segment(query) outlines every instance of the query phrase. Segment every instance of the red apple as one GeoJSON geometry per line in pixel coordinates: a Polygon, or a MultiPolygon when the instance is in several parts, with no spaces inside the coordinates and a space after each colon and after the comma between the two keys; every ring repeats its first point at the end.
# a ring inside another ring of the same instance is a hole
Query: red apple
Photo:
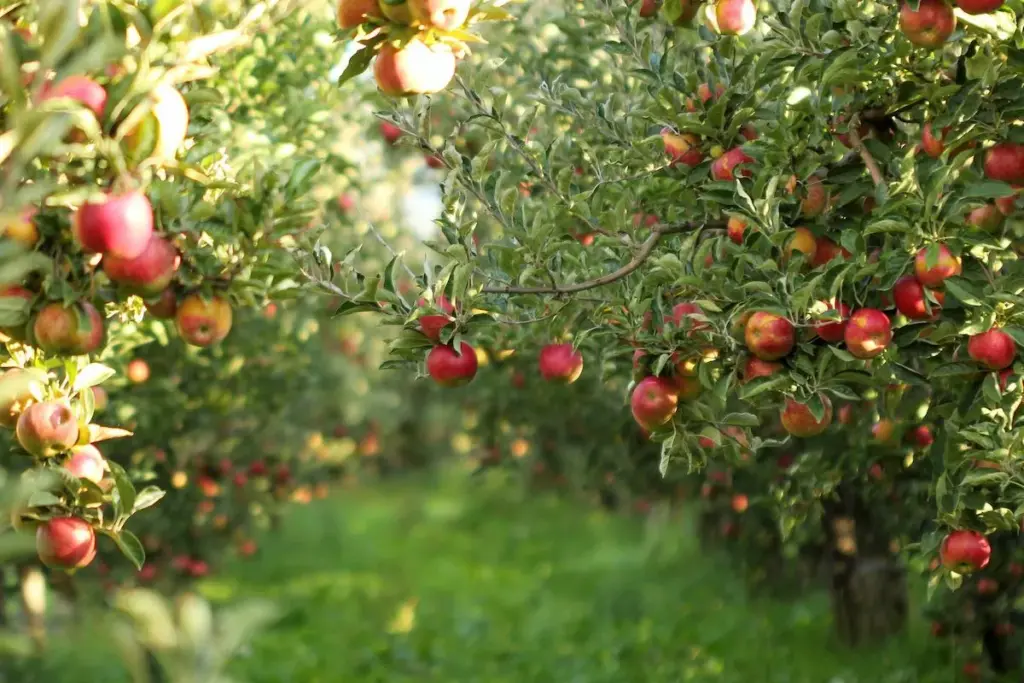
{"type": "Polygon", "coordinates": [[[892,294],[897,310],[908,318],[914,320],[935,319],[938,315],[945,296],[941,290],[936,290],[932,292],[940,305],[932,304],[926,300],[925,289],[915,277],[907,275],[901,278],[895,283],[892,294]]]}
{"type": "Polygon", "coordinates": [[[634,419],[642,428],[651,431],[669,422],[677,410],[678,395],[676,386],[667,379],[659,377],[648,377],[636,384],[631,397],[631,409],[634,419]]]}
{"type": "Polygon", "coordinates": [[[97,484],[105,477],[106,463],[100,451],[93,445],[89,444],[73,448],[67,461],[64,466],[69,473],[80,479],[85,479],[97,484]]]}
{"type": "Polygon", "coordinates": [[[730,181],[734,180],[738,168],[741,176],[748,177],[752,175],[752,170],[740,167],[755,161],[745,153],[741,147],[734,147],[724,153],[712,162],[710,171],[713,179],[719,181],[730,181]]]}
{"type": "Polygon", "coordinates": [[[408,0],[412,18],[425,27],[437,29],[443,31],[450,31],[461,27],[466,21],[471,4],[471,0],[408,0]]]}
{"type": "Polygon", "coordinates": [[[659,0],[642,0],[639,12],[640,17],[645,18],[650,18],[655,16],[660,8],[660,4],[659,0]]]}
{"type": "Polygon", "coordinates": [[[966,13],[973,15],[989,13],[997,10],[1004,5],[1004,0],[956,0],[957,6],[966,13]]]}
{"type": "Polygon", "coordinates": [[[696,319],[692,316],[703,316],[704,313],[700,306],[691,302],[682,302],[674,305],[670,317],[666,317],[666,323],[671,322],[676,329],[688,328],[688,336],[692,336],[694,332],[704,330],[708,328],[708,322],[696,319]]]}
{"type": "Polygon", "coordinates": [[[849,306],[842,302],[837,301],[832,303],[826,302],[822,302],[832,310],[836,310],[839,314],[841,321],[823,321],[815,323],[814,330],[819,337],[825,341],[831,343],[836,343],[843,340],[847,323],[849,319],[851,310],[849,306]]]}
{"type": "Polygon", "coordinates": [[[988,178],[1005,182],[1015,185],[1024,184],[1024,145],[1012,142],[1002,142],[988,149],[984,158],[984,172],[988,178]]]}
{"type": "Polygon", "coordinates": [[[969,212],[966,219],[968,224],[975,228],[988,232],[997,232],[1002,226],[1004,222],[1006,214],[1001,210],[997,204],[993,203],[976,208],[969,212]]]}
{"type": "Polygon", "coordinates": [[[945,149],[945,139],[948,135],[950,130],[948,126],[944,128],[936,135],[931,122],[926,122],[922,129],[921,149],[929,156],[933,158],[939,158],[945,149]]]}
{"type": "MultiPolygon", "coordinates": [[[[710,85],[706,82],[698,85],[696,93],[698,98],[703,105],[712,100],[716,100],[724,94],[725,89],[722,84],[716,84],[713,92],[710,85]]],[[[685,107],[688,112],[697,112],[697,106],[694,99],[687,97],[685,107]]],[[[694,7],[699,7],[699,3],[693,3],[694,7]]]]}
{"type": "Polygon", "coordinates": [[[339,0],[336,13],[339,27],[344,30],[352,29],[372,18],[382,17],[377,0],[339,0]]]}
{"type": "Polygon", "coordinates": [[[754,27],[757,17],[757,10],[752,0],[716,0],[714,5],[715,17],[715,22],[718,32],[723,35],[744,35],[754,27]]]}
{"type": "Polygon", "coordinates": [[[886,314],[876,309],[860,309],[852,314],[845,330],[844,339],[850,354],[857,358],[864,359],[874,358],[882,353],[892,340],[891,322],[886,314]]]}
{"type": "Polygon", "coordinates": [[[448,345],[436,346],[429,352],[426,361],[428,375],[437,383],[446,387],[456,387],[466,384],[472,380],[477,372],[478,362],[475,351],[467,342],[461,342],[460,351],[456,352],[454,348],[448,345]]]}
{"type": "Polygon", "coordinates": [[[791,435],[803,438],[815,436],[825,431],[831,423],[833,418],[833,409],[830,400],[823,394],[818,395],[824,407],[824,412],[820,421],[816,419],[807,404],[799,402],[788,397],[780,414],[780,418],[783,428],[791,435]]]}
{"type": "Polygon", "coordinates": [[[983,577],[978,580],[977,585],[977,590],[980,595],[992,595],[998,592],[999,588],[999,583],[994,579],[987,577],[983,577]]]}
{"type": "Polygon", "coordinates": [[[231,330],[233,318],[232,307],[223,297],[216,296],[206,299],[197,294],[191,294],[185,298],[177,308],[175,319],[179,334],[186,343],[196,346],[205,347],[221,342],[231,330]]]}
{"type": "Polygon", "coordinates": [[[735,494],[731,501],[731,506],[734,512],[739,513],[745,512],[749,506],[749,498],[744,494],[735,494]]]}
{"type": "Polygon", "coordinates": [[[175,317],[177,310],[177,296],[173,288],[169,287],[162,292],[157,297],[146,300],[146,310],[157,319],[170,319],[175,317]]]}
{"type": "Polygon", "coordinates": [[[432,169],[440,169],[445,167],[445,163],[439,156],[431,154],[425,154],[425,162],[428,167],[432,169]]]}
{"type": "Polygon", "coordinates": [[[56,302],[48,304],[39,311],[32,325],[32,334],[36,346],[49,353],[68,355],[82,355],[93,352],[102,347],[105,338],[105,334],[102,317],[93,305],[85,301],[66,307],[56,302]]]}
{"type": "Polygon", "coordinates": [[[73,220],[74,234],[80,245],[87,251],[129,259],[137,258],[145,251],[153,234],[153,208],[145,194],[136,191],[118,195],[109,193],[101,201],[83,203],[75,214],[73,220]]]}
{"type": "Polygon", "coordinates": [[[943,566],[962,574],[970,573],[976,570],[982,569],[988,565],[991,554],[991,547],[985,536],[973,530],[956,530],[947,535],[942,542],[940,549],[940,556],[943,566]]]}
{"type": "Polygon", "coordinates": [[[47,566],[56,569],[75,569],[87,566],[94,559],[96,552],[96,537],[93,528],[84,520],[73,517],[57,517],[44,522],[37,528],[36,539],[36,548],[40,561],[47,566]]]}
{"type": "Polygon", "coordinates": [[[911,7],[910,2],[903,2],[900,12],[899,21],[900,28],[904,35],[916,46],[934,49],[943,45],[954,31],[956,24],[956,19],[952,6],[943,0],[921,0],[916,11],[911,7]]]}
{"type": "Polygon", "coordinates": [[[746,322],[744,339],[748,350],[760,359],[766,361],[775,361],[789,354],[793,349],[795,342],[795,331],[791,322],[781,316],[763,311],[757,311],[752,314],[746,322]]]}
{"type": "Polygon", "coordinates": [[[144,359],[133,359],[128,364],[126,370],[126,375],[130,382],[134,384],[140,384],[146,382],[150,376],[150,368],[144,359]]]}
{"type": "Polygon", "coordinates": [[[909,442],[920,448],[928,448],[934,441],[934,437],[929,426],[925,425],[918,425],[909,432],[906,437],[909,442]]]}
{"type": "Polygon", "coordinates": [[[233,483],[236,488],[244,488],[248,482],[248,478],[245,472],[236,472],[233,476],[233,483]]]}
{"type": "Polygon", "coordinates": [[[794,233],[786,243],[784,251],[787,260],[792,259],[795,252],[802,253],[809,263],[816,253],[817,247],[816,237],[810,230],[805,227],[798,227],[794,229],[794,233]]]}
{"type": "Polygon", "coordinates": [[[837,257],[850,258],[852,254],[846,249],[838,245],[828,237],[821,236],[815,238],[815,250],[810,259],[811,266],[815,268],[825,265],[837,257]]]}
{"type": "Polygon", "coordinates": [[[736,217],[729,217],[727,224],[727,233],[730,240],[739,245],[742,245],[745,231],[747,227],[746,221],[736,217]]]}
{"type": "MultiPolygon", "coordinates": [[[[108,98],[107,93],[101,85],[89,77],[78,75],[72,75],[55,84],[47,83],[42,87],[39,99],[40,103],[53,99],[68,98],[77,102],[91,111],[98,121],[102,121],[108,98]]],[[[82,130],[73,130],[69,136],[70,141],[83,142],[85,138],[82,130]]]]}
{"type": "Polygon", "coordinates": [[[678,133],[667,127],[662,129],[661,136],[665,150],[671,160],[672,165],[681,164],[690,167],[694,167],[700,164],[704,158],[704,154],[700,147],[700,137],[687,133],[678,133]]]}
{"type": "Polygon", "coordinates": [[[126,259],[110,254],[103,258],[103,267],[109,279],[123,287],[125,291],[145,297],[159,294],[167,289],[180,264],[180,254],[172,244],[159,235],[153,234],[144,251],[136,258],[126,259]]]}
{"type": "Polygon", "coordinates": [[[759,377],[767,377],[773,375],[784,367],[779,363],[765,361],[755,356],[749,356],[746,361],[743,370],[743,377],[744,381],[750,381],[759,377]]]}
{"type": "Polygon", "coordinates": [[[399,127],[392,123],[387,121],[382,121],[379,126],[380,131],[382,136],[388,144],[394,144],[402,135],[402,131],[399,127]]]}
{"type": "MultiPolygon", "coordinates": [[[[454,312],[454,307],[444,295],[440,295],[435,303],[435,307],[444,314],[430,314],[421,316],[418,320],[421,332],[426,336],[433,341],[439,341],[440,335],[443,328],[453,320],[451,316],[454,312]]],[[[421,298],[416,304],[422,308],[427,306],[426,300],[421,298]]]]}
{"type": "Polygon", "coordinates": [[[384,44],[376,56],[373,71],[378,87],[387,96],[402,96],[416,94],[431,94],[443,90],[454,76],[456,64],[455,56],[449,47],[439,44],[428,46],[417,38],[415,38],[399,49],[389,43],[384,44]]]}
{"type": "Polygon", "coordinates": [[[812,176],[805,182],[804,192],[801,201],[801,211],[803,216],[810,218],[821,215],[827,207],[830,197],[829,193],[818,176],[812,176]]]}
{"type": "Polygon", "coordinates": [[[968,355],[975,361],[992,370],[1002,370],[1009,367],[1014,361],[1016,350],[1015,342],[1010,335],[999,329],[991,329],[985,332],[973,335],[969,338],[967,348],[968,355]]]}
{"type": "Polygon", "coordinates": [[[893,438],[896,426],[894,421],[887,418],[883,418],[874,423],[871,428],[872,437],[875,442],[882,444],[889,443],[893,438]]]}
{"type": "Polygon", "coordinates": [[[929,247],[922,247],[915,256],[915,274],[919,282],[926,287],[935,288],[939,287],[945,279],[959,275],[962,269],[960,259],[954,255],[945,245],[938,245],[938,257],[934,265],[928,266],[928,255],[929,247]]]}
{"type": "Polygon", "coordinates": [[[583,367],[583,356],[573,348],[571,343],[545,345],[541,350],[539,356],[539,365],[540,373],[545,380],[568,384],[575,382],[581,374],[583,367]]]}

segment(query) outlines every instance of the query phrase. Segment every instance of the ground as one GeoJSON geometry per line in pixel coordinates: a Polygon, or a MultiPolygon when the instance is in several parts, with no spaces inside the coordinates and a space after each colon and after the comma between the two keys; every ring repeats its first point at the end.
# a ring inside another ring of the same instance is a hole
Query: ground
{"type": "MultiPolygon", "coordinates": [[[[687,681],[734,683],[892,683],[954,680],[951,661],[938,652],[923,623],[913,622],[906,637],[876,649],[846,650],[832,641],[826,595],[808,595],[794,602],[751,597],[725,557],[700,551],[686,515],[614,516],[553,496],[522,496],[516,487],[497,477],[436,484],[422,479],[336,493],[333,498],[294,508],[281,531],[263,540],[260,559],[231,566],[199,587],[211,600],[234,602],[253,596],[269,596],[286,611],[277,625],[256,637],[231,668],[236,680],[254,683],[424,682],[453,683],[676,683],[687,681]]],[[[55,644],[54,670],[38,677],[48,683],[127,680],[100,644],[76,655],[71,647],[82,634],[69,635],[55,644]]]]}

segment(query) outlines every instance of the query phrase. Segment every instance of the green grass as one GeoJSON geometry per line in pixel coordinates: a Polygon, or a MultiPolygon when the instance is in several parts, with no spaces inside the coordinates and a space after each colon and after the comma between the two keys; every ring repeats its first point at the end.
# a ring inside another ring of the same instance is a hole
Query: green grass
{"type": "MultiPolygon", "coordinates": [[[[232,668],[238,680],[254,683],[342,683],[353,681],[468,683],[676,683],[688,681],[733,683],[887,683],[955,680],[947,657],[935,652],[922,624],[913,622],[908,635],[877,648],[849,650],[834,643],[826,595],[809,595],[795,602],[751,598],[724,556],[702,554],[686,519],[664,517],[645,520],[609,515],[549,496],[526,497],[496,478],[432,485],[422,480],[339,494],[333,499],[293,509],[282,531],[264,540],[260,561],[236,564],[202,585],[202,592],[217,602],[266,595],[287,610],[281,621],[256,638],[232,668]],[[413,627],[406,633],[389,633],[388,626],[404,603],[417,600],[413,627]],[[922,663],[943,661],[929,671],[922,663]]],[[[79,648],[77,673],[66,680],[118,683],[123,677],[100,648],[84,659],[79,648]]],[[[54,663],[65,670],[75,639],[70,634],[57,645],[54,663]]],[[[60,683],[50,675],[38,679],[60,683]]]]}

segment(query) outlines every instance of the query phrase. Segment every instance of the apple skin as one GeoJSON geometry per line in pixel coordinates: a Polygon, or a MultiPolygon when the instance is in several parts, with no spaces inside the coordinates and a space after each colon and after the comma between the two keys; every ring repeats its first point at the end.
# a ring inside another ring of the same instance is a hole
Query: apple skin
{"type": "Polygon", "coordinates": [[[945,149],[945,145],[944,141],[950,130],[950,127],[943,128],[936,137],[931,121],[926,122],[922,129],[921,148],[924,153],[930,157],[935,159],[939,158],[945,149]]]}
{"type": "Polygon", "coordinates": [[[780,419],[783,427],[788,433],[796,437],[805,438],[819,435],[827,429],[833,420],[833,406],[826,396],[818,394],[824,406],[825,411],[820,421],[816,420],[808,406],[788,397],[780,414],[780,419]]]}
{"type": "Polygon", "coordinates": [[[373,71],[378,87],[384,95],[395,96],[437,93],[445,88],[454,76],[456,64],[455,56],[450,49],[442,48],[433,49],[415,38],[400,49],[385,43],[376,56],[373,71]]]}
{"type": "Polygon", "coordinates": [[[889,443],[893,438],[896,426],[892,419],[883,418],[872,425],[871,429],[872,437],[875,442],[882,444],[889,443]]]}
{"type": "Polygon", "coordinates": [[[930,288],[940,287],[945,279],[959,275],[962,270],[960,259],[954,255],[945,245],[940,245],[938,259],[934,266],[929,269],[927,261],[928,247],[923,247],[916,253],[914,266],[916,279],[923,285],[930,288]]]}
{"type": "MultiPolygon", "coordinates": [[[[696,93],[702,105],[706,105],[708,101],[716,100],[724,94],[726,88],[721,84],[716,84],[713,91],[709,84],[705,82],[698,85],[696,93]]],[[[697,111],[697,106],[695,101],[691,98],[687,98],[685,105],[687,111],[692,113],[697,111]]],[[[700,5],[694,4],[694,8],[700,5]]]]}
{"type": "Polygon", "coordinates": [[[938,317],[945,295],[940,289],[932,292],[941,305],[937,306],[927,301],[925,287],[913,276],[908,275],[902,277],[895,283],[892,294],[897,310],[911,320],[926,320],[938,317]]]}
{"type": "Polygon", "coordinates": [[[569,384],[574,382],[580,377],[583,367],[583,356],[578,352],[574,350],[572,344],[565,343],[561,344],[547,344],[540,350],[538,363],[541,376],[548,381],[569,384]]]}
{"type": "Polygon", "coordinates": [[[704,154],[700,147],[700,138],[694,135],[686,133],[677,133],[670,128],[662,128],[661,135],[665,150],[671,160],[673,166],[680,164],[690,167],[695,167],[703,161],[704,154]]]}
{"type": "Polygon", "coordinates": [[[1001,181],[1016,185],[1024,184],[1024,145],[1011,142],[1002,142],[988,149],[984,158],[984,173],[989,179],[1001,181]]]}
{"type": "Polygon", "coordinates": [[[745,232],[748,224],[743,220],[736,217],[729,217],[727,224],[727,234],[730,240],[738,245],[742,245],[745,232]]]}
{"type": "Polygon", "coordinates": [[[843,340],[847,323],[852,309],[843,302],[831,302],[824,302],[829,308],[837,311],[840,315],[842,321],[824,321],[815,323],[814,328],[815,333],[823,340],[830,343],[837,343],[843,340]]]}
{"type": "Polygon", "coordinates": [[[150,376],[150,368],[144,359],[133,359],[128,364],[126,368],[126,375],[129,381],[134,384],[141,384],[146,382],[150,376]]]}
{"type": "Polygon", "coordinates": [[[148,159],[164,162],[173,161],[185,140],[189,123],[189,112],[186,102],[178,90],[169,84],[163,84],[154,89],[150,94],[153,106],[140,123],[126,133],[123,139],[125,147],[132,158],[137,160],[148,159]]]}
{"type": "Polygon", "coordinates": [[[885,313],[876,309],[859,309],[852,314],[845,330],[844,339],[849,353],[858,359],[869,359],[880,355],[891,342],[892,336],[891,321],[885,313]]]}
{"type": "MultiPolygon", "coordinates": [[[[754,160],[745,153],[741,147],[734,147],[724,153],[712,162],[710,171],[713,179],[717,181],[731,181],[735,179],[737,169],[742,165],[752,163],[754,160]]],[[[751,169],[739,169],[741,176],[748,177],[752,175],[751,169]]]]}
{"type": "Polygon", "coordinates": [[[20,244],[27,249],[33,249],[39,240],[40,234],[34,220],[37,210],[33,207],[28,207],[12,215],[0,215],[0,230],[4,239],[9,239],[20,244]]]}
{"type": "Polygon", "coordinates": [[[758,358],[765,361],[775,361],[789,354],[793,349],[795,342],[795,331],[791,322],[783,317],[769,312],[757,311],[750,316],[746,323],[744,333],[744,340],[749,351],[758,358]]]}
{"type": "Polygon", "coordinates": [[[79,436],[79,425],[73,410],[65,401],[45,401],[32,404],[23,411],[18,419],[15,435],[18,441],[25,450],[37,457],[52,457],[74,446],[79,436]]]}
{"type": "Polygon", "coordinates": [[[145,305],[148,312],[154,317],[158,319],[171,319],[175,317],[178,305],[177,299],[177,295],[173,288],[168,287],[156,297],[147,300],[145,305]]]}
{"type": "Polygon", "coordinates": [[[757,10],[752,0],[716,0],[714,8],[717,30],[722,35],[744,35],[754,27],[757,19],[757,10]]]}
{"type": "Polygon", "coordinates": [[[456,29],[462,26],[466,21],[471,4],[470,0],[408,0],[409,8],[413,19],[417,21],[424,26],[446,31],[456,29]]]}
{"type": "Polygon", "coordinates": [[[956,0],[957,7],[967,14],[976,15],[994,12],[1003,6],[1005,0],[956,0]]]}
{"type": "Polygon", "coordinates": [[[55,302],[45,305],[38,313],[32,325],[32,336],[36,346],[49,353],[68,355],[83,355],[97,350],[103,346],[105,339],[103,320],[96,308],[90,303],[82,301],[67,307],[55,302]]]}
{"type": "Polygon", "coordinates": [[[468,383],[475,377],[478,367],[478,360],[474,349],[467,342],[462,342],[460,346],[460,353],[456,353],[455,349],[449,345],[436,346],[428,353],[426,361],[427,371],[430,377],[438,384],[445,387],[457,387],[468,383]]]}
{"type": "Polygon", "coordinates": [[[670,316],[666,316],[666,323],[670,322],[678,329],[685,327],[689,327],[687,336],[692,337],[695,332],[708,329],[709,325],[706,321],[691,318],[694,316],[703,316],[704,313],[700,306],[691,302],[682,302],[674,305],[670,316]]]}
{"type": "Polygon", "coordinates": [[[223,297],[215,296],[207,300],[196,294],[191,294],[183,299],[177,309],[175,316],[176,326],[180,335],[185,342],[193,346],[206,347],[219,343],[228,335],[232,327],[233,315],[231,306],[223,297]]]}
{"type": "Polygon", "coordinates": [[[378,18],[383,16],[377,0],[339,0],[337,7],[337,19],[339,27],[344,30],[353,28],[365,22],[370,18],[378,18]]]}
{"type": "MultiPolygon", "coordinates": [[[[436,302],[436,308],[443,312],[443,314],[429,314],[421,316],[418,320],[421,332],[429,339],[436,342],[439,341],[442,329],[452,321],[451,313],[454,314],[454,307],[444,295],[441,295],[436,302]]],[[[426,300],[421,298],[416,304],[422,307],[428,306],[426,300]]]]}
{"type": "Polygon", "coordinates": [[[755,356],[749,356],[743,366],[743,378],[744,382],[748,382],[756,378],[763,377],[768,377],[774,374],[783,368],[782,364],[773,362],[765,361],[755,356]]]}
{"type": "Polygon", "coordinates": [[[153,208],[148,198],[142,192],[135,191],[122,194],[107,194],[103,200],[94,203],[86,202],[74,213],[73,224],[75,237],[84,250],[105,255],[112,255],[126,259],[134,259],[141,255],[148,245],[153,234],[154,222],[153,208]]]}
{"type": "Polygon", "coordinates": [[[811,218],[821,215],[827,207],[830,196],[828,191],[819,177],[813,176],[806,181],[802,199],[801,200],[801,212],[804,217],[811,218]]]}
{"type": "Polygon", "coordinates": [[[1004,223],[1006,215],[997,204],[991,203],[974,209],[967,214],[967,223],[977,229],[992,233],[998,232],[1004,223]]]}
{"type": "Polygon", "coordinates": [[[382,136],[388,144],[394,144],[402,135],[402,130],[394,124],[386,121],[381,121],[379,128],[382,136]]]}
{"type": "Polygon", "coordinates": [[[967,349],[968,355],[975,361],[992,370],[1003,370],[1012,365],[1016,352],[1016,345],[1012,337],[1004,331],[997,329],[992,329],[972,336],[968,340],[967,349]]]}
{"type": "MultiPolygon", "coordinates": [[[[108,98],[106,90],[98,83],[89,77],[78,75],[72,75],[55,84],[48,83],[43,86],[39,98],[40,102],[60,98],[69,98],[81,104],[91,111],[99,122],[103,120],[108,98]]],[[[82,143],[86,138],[81,130],[73,130],[67,138],[73,141],[82,143]]]]}
{"type": "Polygon", "coordinates": [[[639,11],[639,16],[643,18],[650,18],[656,15],[660,8],[660,2],[657,0],[642,0],[639,11]]]}
{"type": "Polygon", "coordinates": [[[428,167],[432,169],[439,169],[444,168],[445,165],[443,160],[436,155],[431,154],[427,154],[425,157],[425,162],[428,167]]]}
{"type": "Polygon", "coordinates": [[[813,258],[816,253],[817,247],[817,241],[813,233],[808,229],[804,227],[796,227],[793,234],[787,242],[784,250],[787,260],[792,259],[795,252],[802,253],[808,262],[813,258]]]}
{"type": "Polygon", "coordinates": [[[98,485],[105,475],[106,466],[105,461],[100,451],[93,445],[89,444],[73,448],[67,461],[63,467],[76,478],[88,480],[98,485]]]}
{"type": "Polygon", "coordinates": [[[900,10],[899,23],[902,33],[916,46],[933,49],[940,47],[946,42],[955,29],[956,19],[952,6],[943,0],[921,0],[917,11],[914,11],[908,2],[903,3],[900,10]]]}
{"type": "Polygon", "coordinates": [[[638,424],[644,429],[651,431],[669,422],[677,411],[678,399],[677,387],[669,380],[661,377],[648,377],[638,382],[630,398],[632,415],[638,424]]]}
{"type": "Polygon", "coordinates": [[[810,259],[810,263],[813,268],[821,267],[836,258],[848,259],[853,255],[846,249],[836,244],[832,239],[823,236],[815,238],[815,250],[810,259]]]}
{"type": "Polygon", "coordinates": [[[93,528],[84,520],[73,517],[59,517],[48,520],[37,528],[36,541],[37,553],[41,562],[49,568],[70,570],[84,567],[92,562],[96,554],[96,537],[93,528]]]}
{"type": "Polygon", "coordinates": [[[171,243],[159,235],[153,234],[145,250],[135,259],[124,259],[111,254],[103,257],[103,269],[109,278],[130,293],[146,297],[154,296],[166,290],[178,269],[181,259],[179,252],[171,243]]]}
{"type": "Polygon", "coordinates": [[[966,574],[984,568],[988,565],[991,555],[991,547],[986,537],[978,532],[970,530],[956,530],[947,535],[943,540],[940,547],[940,558],[943,566],[962,574],[966,574]]]}

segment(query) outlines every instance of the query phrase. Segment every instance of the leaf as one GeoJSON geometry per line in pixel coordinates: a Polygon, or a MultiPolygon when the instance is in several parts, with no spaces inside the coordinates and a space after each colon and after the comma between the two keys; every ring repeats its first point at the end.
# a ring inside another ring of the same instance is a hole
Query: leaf
{"type": "Polygon", "coordinates": [[[337,81],[337,85],[341,86],[358,76],[368,69],[374,56],[374,50],[367,46],[354,53],[337,81]]]}
{"type": "Polygon", "coordinates": [[[131,513],[134,513],[152,506],[158,502],[166,495],[165,491],[155,486],[148,486],[139,492],[132,507],[131,513]]]}
{"type": "Polygon", "coordinates": [[[134,507],[136,499],[136,491],[127,473],[121,465],[113,460],[108,460],[108,466],[115,483],[116,489],[118,496],[115,502],[116,513],[119,518],[127,516],[134,507]]]}
{"type": "Polygon", "coordinates": [[[943,283],[947,291],[963,304],[969,306],[981,306],[983,302],[980,297],[969,290],[969,286],[961,277],[947,278],[943,283]]]}
{"type": "Polygon", "coordinates": [[[89,435],[89,443],[93,443],[118,438],[133,436],[133,432],[124,429],[104,426],[93,424],[88,425],[89,435]]]}
{"type": "Polygon", "coordinates": [[[98,363],[90,363],[79,371],[74,383],[73,390],[75,392],[101,384],[108,379],[116,374],[116,371],[105,365],[98,363]]]}
{"type": "Polygon", "coordinates": [[[334,313],[334,317],[341,317],[355,313],[375,311],[380,310],[380,306],[375,303],[348,301],[344,301],[334,313]]]}
{"type": "Polygon", "coordinates": [[[749,413],[730,413],[725,416],[722,421],[725,424],[729,425],[753,427],[760,425],[760,420],[756,415],[749,413]]]}
{"type": "Polygon", "coordinates": [[[128,558],[137,569],[141,570],[145,562],[146,556],[144,548],[139,539],[129,530],[124,529],[119,532],[108,532],[108,535],[112,538],[126,558],[128,558]]]}

